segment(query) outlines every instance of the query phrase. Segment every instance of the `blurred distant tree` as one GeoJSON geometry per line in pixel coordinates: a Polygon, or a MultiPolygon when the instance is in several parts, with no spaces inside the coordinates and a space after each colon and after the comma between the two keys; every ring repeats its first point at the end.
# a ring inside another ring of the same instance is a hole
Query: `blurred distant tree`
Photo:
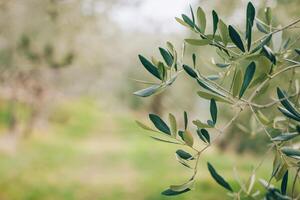
{"type": "MultiPolygon", "coordinates": [[[[300,38],[298,28],[299,18],[285,25],[279,27],[273,19],[271,7],[266,7],[263,12],[263,16],[258,17],[254,5],[249,1],[246,10],[245,30],[241,31],[236,26],[228,25],[220,18],[215,10],[212,11],[212,30],[209,34],[206,27],[207,18],[203,9],[199,6],[196,13],[190,7],[191,17],[182,13],[181,18],[175,18],[178,22],[196,34],[198,38],[189,38],[184,40],[183,48],[180,56],[171,43],[167,41],[166,48],[159,48],[162,59],[151,58],[150,60],[139,54],[139,59],[146,70],[157,79],[157,83],[148,82],[149,87],[135,92],[134,94],[141,97],[149,97],[164,91],[172,85],[179,75],[184,72],[202,88],[197,93],[199,97],[209,101],[210,119],[204,122],[197,119],[192,121],[194,128],[189,128],[190,120],[187,112],[183,112],[184,126],[179,129],[175,115],[169,113],[169,125],[157,114],[149,114],[149,119],[154,124],[154,128],[137,121],[139,126],[154,133],[150,136],[156,140],[170,144],[185,146],[194,153],[181,149],[176,150],[176,158],[179,163],[192,170],[192,175],[183,185],[172,185],[161,194],[171,196],[188,192],[192,189],[195,181],[201,156],[208,148],[217,143],[230,128],[233,124],[240,129],[240,139],[245,132],[254,137],[258,135],[268,142],[265,146],[263,159],[253,171],[246,182],[238,181],[238,187],[234,187],[219,174],[211,163],[207,163],[208,170],[215,181],[229,192],[229,196],[235,199],[299,199],[300,164],[299,138],[300,134],[300,87],[298,70],[300,66],[300,49],[296,46],[300,38]],[[217,55],[213,60],[214,67],[219,69],[217,73],[207,75],[203,72],[202,63],[198,63],[197,54],[191,54],[192,65],[188,65],[184,59],[186,45],[199,47],[212,48],[216,50],[217,55]],[[270,169],[271,175],[268,181],[260,179],[259,182],[264,186],[264,190],[259,190],[253,187],[256,181],[256,173],[272,150],[274,156],[273,169],[270,169]],[[224,123],[225,119],[219,118],[224,114],[223,110],[229,111],[231,118],[224,123]],[[281,187],[273,185],[276,181],[281,181],[281,187]],[[296,38],[292,32],[298,33],[296,38]],[[275,93],[276,97],[272,97],[275,93]],[[288,181],[290,177],[292,181],[288,181]]],[[[249,137],[242,141],[243,146],[253,147],[249,137]]],[[[147,80],[142,82],[147,85],[147,80]]],[[[229,143],[232,138],[228,138],[229,143]]]]}

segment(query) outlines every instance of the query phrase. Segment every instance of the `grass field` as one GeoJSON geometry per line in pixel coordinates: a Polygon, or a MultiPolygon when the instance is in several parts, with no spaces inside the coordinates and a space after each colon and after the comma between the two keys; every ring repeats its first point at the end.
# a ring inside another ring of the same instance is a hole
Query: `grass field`
{"type": "MultiPolygon", "coordinates": [[[[36,133],[31,137],[19,142],[17,151],[12,154],[0,153],[0,200],[35,200],[39,199],[56,200],[71,200],[75,199],[86,200],[156,200],[171,199],[160,195],[161,191],[165,189],[171,184],[178,184],[187,180],[191,174],[189,170],[180,165],[175,159],[174,153],[178,146],[162,144],[147,137],[145,132],[135,125],[134,120],[135,116],[126,114],[115,115],[105,112],[96,103],[89,100],[85,100],[62,105],[55,114],[59,119],[53,118],[49,129],[46,133],[36,133]]],[[[237,188],[236,182],[233,178],[233,166],[237,167],[239,174],[245,179],[250,175],[252,167],[258,164],[259,159],[249,155],[238,156],[228,152],[223,153],[213,148],[204,155],[201,161],[195,190],[180,196],[171,198],[176,200],[201,199],[209,200],[218,199],[226,199],[226,191],[214,182],[207,171],[206,162],[210,161],[235,188],[237,188]]],[[[257,173],[262,177],[269,177],[271,172],[267,167],[273,164],[268,160],[257,173]]]]}

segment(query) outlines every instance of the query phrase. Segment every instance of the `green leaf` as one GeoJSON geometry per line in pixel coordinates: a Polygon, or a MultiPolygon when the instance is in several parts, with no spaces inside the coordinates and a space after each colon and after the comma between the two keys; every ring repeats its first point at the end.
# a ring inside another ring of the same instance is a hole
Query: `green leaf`
{"type": "Polygon", "coordinates": [[[272,36],[272,34],[269,35],[265,38],[262,40],[261,41],[254,49],[252,49],[250,53],[254,53],[259,50],[264,46],[268,44],[271,40],[272,36]]]}
{"type": "Polygon", "coordinates": [[[188,112],[184,111],[184,126],[186,131],[188,124],[188,118],[187,113],[188,112]]]}
{"type": "Polygon", "coordinates": [[[261,21],[256,20],[256,26],[259,31],[263,33],[268,34],[269,32],[265,27],[265,25],[260,22],[261,21]]]}
{"type": "Polygon", "coordinates": [[[169,118],[170,124],[171,132],[173,136],[176,136],[177,132],[177,124],[175,116],[170,113],[169,114],[169,118]]]}
{"type": "Polygon", "coordinates": [[[233,82],[233,87],[232,92],[233,90],[233,96],[236,97],[240,90],[242,83],[242,74],[241,70],[237,70],[237,72],[235,74],[233,82]]]}
{"type": "Polygon", "coordinates": [[[201,97],[208,100],[211,100],[212,98],[216,100],[217,101],[227,103],[231,103],[230,101],[225,98],[214,93],[202,91],[198,91],[197,94],[201,97]]]}
{"type": "Polygon", "coordinates": [[[171,132],[169,128],[165,122],[158,116],[154,114],[149,114],[149,117],[150,119],[157,129],[164,133],[169,134],[167,135],[171,135],[171,132]]]}
{"type": "Polygon", "coordinates": [[[180,149],[176,151],[177,157],[178,155],[181,159],[186,160],[193,160],[193,156],[189,153],[183,150],[180,149]]]}
{"type": "Polygon", "coordinates": [[[270,7],[267,7],[265,10],[265,15],[266,21],[268,25],[271,25],[272,21],[272,11],[270,7]]]}
{"type": "Polygon", "coordinates": [[[175,20],[182,25],[188,28],[190,28],[190,26],[181,19],[177,17],[175,17],[175,20]]]}
{"type": "Polygon", "coordinates": [[[163,139],[151,136],[150,135],[151,138],[160,142],[162,142],[174,144],[180,144],[182,143],[176,142],[175,142],[163,139]]]}
{"type": "Polygon", "coordinates": [[[193,21],[187,16],[184,14],[182,14],[182,18],[185,23],[189,25],[193,30],[195,26],[195,25],[193,21]]]}
{"type": "Polygon", "coordinates": [[[243,52],[245,52],[245,49],[243,43],[239,34],[230,24],[228,28],[229,34],[229,35],[233,43],[243,52]]]}
{"type": "Polygon", "coordinates": [[[248,66],[245,73],[243,81],[239,95],[239,98],[241,98],[248,87],[250,83],[253,78],[255,72],[256,66],[257,65],[253,62],[251,62],[248,66]]]}
{"type": "Polygon", "coordinates": [[[246,21],[246,32],[247,46],[249,52],[251,46],[252,32],[253,23],[255,18],[255,9],[252,3],[250,1],[247,6],[247,12],[246,16],[247,14],[246,21]]]}
{"type": "Polygon", "coordinates": [[[219,30],[220,35],[225,46],[230,42],[230,39],[227,25],[220,19],[218,24],[219,30]]]}
{"type": "Polygon", "coordinates": [[[210,44],[210,41],[207,39],[185,39],[185,42],[192,45],[199,46],[204,46],[210,44]]]}
{"type": "Polygon", "coordinates": [[[217,107],[215,99],[211,99],[210,104],[210,112],[212,119],[213,123],[216,124],[217,120],[217,107]]]}
{"type": "Polygon", "coordinates": [[[190,10],[192,18],[192,21],[194,25],[195,23],[195,18],[193,10],[191,4],[190,6],[190,10]]]}
{"type": "Polygon", "coordinates": [[[173,63],[173,58],[169,52],[163,48],[160,47],[159,50],[164,60],[169,67],[171,67],[173,63]]]}
{"type": "Polygon", "coordinates": [[[200,32],[204,34],[205,33],[206,25],[206,17],[204,12],[202,8],[200,7],[198,7],[197,12],[197,18],[198,24],[200,31],[200,32]]]}
{"type": "Polygon", "coordinates": [[[268,46],[264,45],[262,49],[263,54],[275,65],[276,65],[276,57],[272,51],[268,46]]]}
{"type": "Polygon", "coordinates": [[[283,106],[291,113],[296,116],[300,118],[300,114],[296,109],[290,102],[287,97],[282,90],[278,87],[277,88],[277,92],[278,98],[283,106]]]}
{"type": "Polygon", "coordinates": [[[183,184],[179,185],[171,185],[170,188],[172,191],[176,191],[178,192],[185,191],[187,189],[191,189],[189,188],[193,187],[194,181],[194,179],[192,179],[187,182],[183,184]]]}
{"type": "Polygon", "coordinates": [[[204,123],[199,120],[194,120],[193,123],[195,125],[200,129],[203,128],[211,128],[213,127],[209,125],[204,123]]]}
{"type": "Polygon", "coordinates": [[[195,70],[190,67],[187,65],[183,65],[183,69],[185,70],[188,75],[189,75],[193,78],[198,78],[198,76],[195,70]]]}
{"type": "Polygon", "coordinates": [[[300,54],[300,48],[296,48],[295,51],[299,56],[300,54]]]}
{"type": "Polygon", "coordinates": [[[288,171],[287,169],[286,173],[285,173],[281,183],[281,194],[286,195],[287,188],[288,182],[288,171]]]}
{"type": "Polygon", "coordinates": [[[157,132],[157,131],[153,129],[141,122],[137,120],[136,121],[137,125],[146,130],[150,131],[157,132]]]}
{"type": "Polygon", "coordinates": [[[300,117],[298,117],[293,114],[287,110],[283,108],[279,107],[278,106],[279,111],[287,117],[295,120],[299,122],[300,122],[300,117]]]}
{"type": "Polygon", "coordinates": [[[218,26],[219,19],[217,14],[215,10],[212,11],[213,21],[213,36],[214,36],[217,30],[218,26]]]}
{"type": "Polygon", "coordinates": [[[196,66],[196,55],[194,53],[192,55],[193,65],[194,69],[196,66]]]}
{"type": "Polygon", "coordinates": [[[182,194],[187,192],[191,190],[189,188],[183,191],[179,191],[181,192],[174,191],[170,189],[168,189],[162,192],[161,194],[167,196],[174,196],[182,194]]]}
{"type": "Polygon", "coordinates": [[[287,141],[292,139],[300,135],[300,134],[296,132],[294,133],[283,133],[273,138],[272,137],[272,141],[287,141]]]}
{"type": "Polygon", "coordinates": [[[197,129],[197,133],[199,137],[202,141],[206,143],[210,143],[210,136],[207,130],[205,129],[197,129]]]}
{"type": "Polygon", "coordinates": [[[133,94],[137,96],[143,97],[147,97],[152,95],[158,92],[163,87],[160,85],[153,85],[149,87],[135,92],[133,94]]]}
{"type": "Polygon", "coordinates": [[[284,154],[288,156],[296,159],[300,159],[300,150],[291,148],[289,147],[285,147],[281,148],[281,150],[284,154]]]}
{"type": "Polygon", "coordinates": [[[187,130],[183,132],[183,139],[188,146],[192,147],[194,142],[193,139],[193,138],[192,134],[188,131],[187,130]]]}
{"type": "Polygon", "coordinates": [[[162,78],[161,79],[160,74],[157,68],[149,61],[144,57],[141,55],[139,55],[140,62],[142,63],[146,70],[156,77],[161,80],[162,78]]]}
{"type": "Polygon", "coordinates": [[[225,62],[225,64],[221,63],[216,63],[215,65],[220,68],[225,68],[229,66],[230,66],[230,64],[226,64],[225,62]]]}
{"type": "Polygon", "coordinates": [[[207,165],[208,165],[208,169],[211,175],[216,182],[223,187],[231,192],[233,192],[233,190],[229,184],[225,179],[224,181],[224,178],[218,174],[212,165],[208,162],[207,165]]]}

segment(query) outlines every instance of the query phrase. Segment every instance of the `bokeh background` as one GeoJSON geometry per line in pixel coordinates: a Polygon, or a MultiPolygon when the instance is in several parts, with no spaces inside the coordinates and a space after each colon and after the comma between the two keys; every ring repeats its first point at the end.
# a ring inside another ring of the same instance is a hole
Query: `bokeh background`
{"type": "MultiPolygon", "coordinates": [[[[0,178],[0,200],[33,200],[37,199],[96,200],[148,200],[169,199],[159,194],[171,184],[182,183],[190,176],[191,172],[181,166],[175,159],[174,152],[178,147],[157,142],[150,139],[147,133],[135,124],[135,118],[148,123],[147,114],[153,112],[166,117],[169,112],[181,117],[185,109],[192,118],[206,119],[209,111],[207,101],[201,100],[196,96],[197,86],[185,76],[181,76],[171,88],[159,95],[145,99],[132,96],[132,92],[144,87],[133,79],[152,80],[138,61],[137,55],[142,54],[148,57],[152,55],[159,56],[158,46],[165,46],[165,41],[171,41],[179,52],[183,38],[193,37],[190,32],[175,21],[174,17],[189,12],[189,3],[195,8],[200,5],[205,11],[209,20],[213,8],[228,23],[244,28],[246,0],[68,0],[0,0],[0,178]]],[[[251,174],[252,168],[259,163],[261,153],[267,149],[267,141],[249,114],[245,113],[239,120],[239,126],[233,126],[216,147],[209,150],[202,158],[195,191],[185,194],[173,199],[224,199],[226,192],[211,179],[206,168],[206,161],[210,161],[236,187],[236,173],[244,180],[251,174]]],[[[299,16],[300,0],[277,0],[271,1],[257,0],[253,2],[262,16],[264,6],[268,5],[275,9],[273,13],[275,24],[286,24],[299,16]]],[[[207,72],[216,72],[209,58],[216,55],[213,49],[188,49],[187,59],[194,51],[198,56],[202,71],[207,72]]],[[[270,176],[272,163],[271,153],[257,175],[266,178],[270,176]]],[[[231,115],[229,109],[223,108],[222,112],[225,122],[231,115]]],[[[208,30],[213,28],[208,23],[208,30]]]]}

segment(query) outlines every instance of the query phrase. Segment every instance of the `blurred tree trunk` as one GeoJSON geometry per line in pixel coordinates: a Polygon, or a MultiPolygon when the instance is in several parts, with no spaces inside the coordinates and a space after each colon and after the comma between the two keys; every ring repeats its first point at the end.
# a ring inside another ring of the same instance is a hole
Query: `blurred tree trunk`
{"type": "Polygon", "coordinates": [[[164,93],[160,93],[162,94],[155,95],[150,105],[150,111],[158,115],[161,115],[163,110],[163,106],[162,102],[163,104],[164,93]]]}

